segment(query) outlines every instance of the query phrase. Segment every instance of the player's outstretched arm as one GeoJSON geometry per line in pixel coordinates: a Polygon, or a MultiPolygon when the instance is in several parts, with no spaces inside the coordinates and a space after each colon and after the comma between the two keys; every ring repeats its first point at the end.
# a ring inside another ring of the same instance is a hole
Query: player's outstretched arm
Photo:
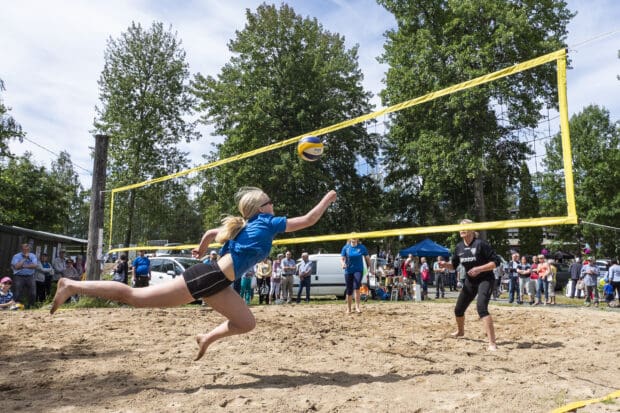
{"type": "Polygon", "coordinates": [[[330,205],[336,200],[337,196],[336,191],[331,190],[307,213],[305,215],[288,219],[287,222],[286,232],[291,232],[303,229],[314,225],[321,217],[330,205]]]}
{"type": "Polygon", "coordinates": [[[198,247],[192,250],[192,256],[199,259],[206,255],[207,250],[209,245],[213,242],[220,230],[220,228],[213,228],[215,229],[210,229],[205,232],[202,237],[198,247]]]}

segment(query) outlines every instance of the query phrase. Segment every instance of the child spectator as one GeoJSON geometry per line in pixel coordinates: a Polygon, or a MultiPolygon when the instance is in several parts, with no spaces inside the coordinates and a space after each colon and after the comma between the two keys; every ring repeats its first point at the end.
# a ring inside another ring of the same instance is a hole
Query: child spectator
{"type": "Polygon", "coordinates": [[[614,296],[614,287],[610,284],[612,283],[608,282],[604,286],[603,292],[605,300],[606,304],[607,302],[608,307],[611,307],[615,297],[614,296]]]}
{"type": "Polygon", "coordinates": [[[12,285],[12,281],[10,277],[5,277],[0,280],[0,310],[6,310],[10,309],[13,310],[17,309],[16,304],[13,298],[13,294],[10,290],[12,285]]]}

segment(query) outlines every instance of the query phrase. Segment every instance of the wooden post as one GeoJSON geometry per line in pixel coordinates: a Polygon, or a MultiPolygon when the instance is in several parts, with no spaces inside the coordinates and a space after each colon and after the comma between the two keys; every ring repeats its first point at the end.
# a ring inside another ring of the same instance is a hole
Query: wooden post
{"type": "Polygon", "coordinates": [[[93,173],[89,222],[88,241],[86,263],[86,272],[88,280],[97,280],[101,279],[101,266],[103,258],[103,233],[104,211],[104,195],[108,146],[109,140],[107,135],[97,134],[95,137],[95,147],[93,173]]]}

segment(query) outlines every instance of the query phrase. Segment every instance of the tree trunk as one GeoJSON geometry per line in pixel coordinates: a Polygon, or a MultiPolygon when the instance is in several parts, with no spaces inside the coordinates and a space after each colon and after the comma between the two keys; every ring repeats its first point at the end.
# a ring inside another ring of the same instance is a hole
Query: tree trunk
{"type": "Polygon", "coordinates": [[[93,172],[89,221],[86,266],[87,280],[100,280],[100,265],[103,258],[102,248],[103,244],[104,193],[106,178],[106,170],[109,136],[99,134],[95,136],[95,151],[93,172]]]}

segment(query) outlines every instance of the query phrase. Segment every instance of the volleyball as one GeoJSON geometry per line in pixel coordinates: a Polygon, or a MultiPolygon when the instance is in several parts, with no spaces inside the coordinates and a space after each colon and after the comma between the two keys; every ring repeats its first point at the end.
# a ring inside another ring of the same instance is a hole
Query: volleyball
{"type": "Polygon", "coordinates": [[[320,139],[316,137],[312,136],[308,136],[301,139],[298,144],[297,148],[298,156],[303,160],[312,162],[318,160],[321,156],[323,154],[324,146],[320,139]]]}

